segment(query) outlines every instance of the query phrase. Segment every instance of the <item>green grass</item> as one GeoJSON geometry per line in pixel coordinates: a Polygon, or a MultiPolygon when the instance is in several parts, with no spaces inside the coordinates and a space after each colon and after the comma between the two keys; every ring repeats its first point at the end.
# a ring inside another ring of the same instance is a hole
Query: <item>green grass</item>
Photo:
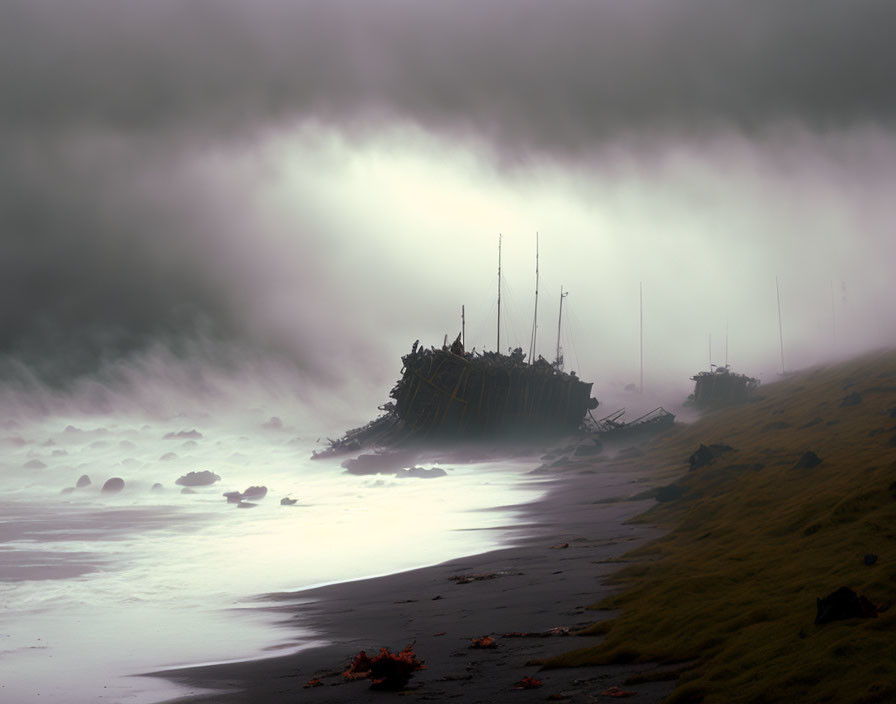
{"type": "Polygon", "coordinates": [[[846,585],[880,605],[896,601],[896,419],[889,411],[896,407],[896,352],[887,351],[831,367],[812,369],[758,390],[757,399],[745,405],[708,414],[690,426],[679,426],[654,442],[637,462],[654,468],[660,484],[675,481],[685,490],[682,499],[657,505],[637,520],[668,527],[668,535],[626,556],[632,563],[613,576],[621,590],[593,608],[620,610],[616,618],[596,624],[591,632],[606,634],[601,645],[569,652],[549,662],[549,666],[655,660],[667,671],[672,663],[693,661],[682,674],[668,702],[896,702],[895,606],[876,619],[855,619],[815,627],[816,599],[846,585]],[[704,468],[689,473],[686,459],[702,443],[727,443],[736,449],[704,468]],[[794,469],[797,460],[810,449],[824,461],[814,469],[794,469]],[[855,391],[863,398],[858,405],[840,406],[845,397],[855,391]],[[870,568],[862,562],[866,552],[879,555],[878,564],[870,568]]]}

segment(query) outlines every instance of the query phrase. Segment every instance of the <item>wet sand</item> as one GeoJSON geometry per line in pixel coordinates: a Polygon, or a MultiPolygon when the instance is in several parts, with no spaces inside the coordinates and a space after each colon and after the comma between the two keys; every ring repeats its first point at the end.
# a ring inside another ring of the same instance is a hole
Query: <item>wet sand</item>
{"type": "Polygon", "coordinates": [[[535,661],[597,642],[595,637],[553,635],[549,637],[502,637],[507,632],[544,632],[559,627],[575,630],[612,614],[584,609],[611,592],[604,579],[620,566],[619,557],[657,534],[654,528],[624,523],[648,508],[652,501],[626,500],[640,492],[645,471],[593,460],[581,460],[551,481],[549,494],[542,500],[519,507],[522,513],[513,547],[398,574],[266,597],[272,609],[283,613],[283,623],[312,628],[326,644],[281,657],[155,673],[190,689],[218,691],[177,700],[182,703],[381,702],[397,694],[371,691],[367,681],[346,682],[340,673],[360,649],[374,655],[384,646],[396,651],[411,643],[427,669],[417,672],[401,695],[404,701],[521,702],[552,698],[570,702],[613,701],[601,694],[613,687],[635,692],[626,702],[656,702],[673,690],[671,681],[624,686],[628,676],[654,667],[650,664],[542,670],[535,661]],[[470,649],[471,638],[492,635],[498,646],[492,650],[470,649]],[[519,690],[513,686],[526,675],[543,681],[539,689],[519,690]],[[322,680],[323,686],[304,687],[313,677],[322,680]]]}

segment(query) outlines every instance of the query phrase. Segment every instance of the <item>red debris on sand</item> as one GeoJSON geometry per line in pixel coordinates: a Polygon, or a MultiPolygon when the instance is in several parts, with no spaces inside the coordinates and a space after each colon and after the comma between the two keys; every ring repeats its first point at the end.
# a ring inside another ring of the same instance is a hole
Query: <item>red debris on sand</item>
{"type": "Polygon", "coordinates": [[[492,636],[484,636],[482,637],[471,639],[471,644],[469,647],[472,649],[493,649],[499,647],[492,636]]]}
{"type": "Polygon", "coordinates": [[[567,541],[566,543],[555,545],[550,547],[549,549],[564,549],[569,548],[569,544],[567,541]]]}
{"type": "Polygon", "coordinates": [[[446,632],[439,632],[432,635],[435,637],[442,636],[446,634],[446,632]]]}
{"type": "Polygon", "coordinates": [[[349,665],[342,674],[345,679],[350,680],[364,679],[370,676],[372,668],[372,661],[366,654],[366,652],[362,650],[354,657],[349,665]]]}
{"type": "Polygon", "coordinates": [[[424,663],[418,660],[412,648],[413,643],[402,650],[394,653],[387,648],[382,648],[377,656],[369,658],[363,650],[356,656],[342,674],[348,680],[371,678],[371,689],[386,690],[398,690],[403,688],[408,682],[415,671],[425,669],[424,663]]]}
{"type": "Polygon", "coordinates": [[[622,698],[634,696],[638,693],[635,691],[630,691],[622,690],[615,686],[611,686],[607,691],[601,692],[599,696],[607,697],[622,698]]]}
{"type": "Polygon", "coordinates": [[[310,688],[322,686],[325,684],[318,678],[313,678],[304,684],[304,688],[310,688]]]}
{"type": "Polygon", "coordinates": [[[533,689],[538,688],[542,686],[542,681],[536,679],[529,676],[524,676],[521,680],[517,682],[514,686],[515,689],[533,689]]]}

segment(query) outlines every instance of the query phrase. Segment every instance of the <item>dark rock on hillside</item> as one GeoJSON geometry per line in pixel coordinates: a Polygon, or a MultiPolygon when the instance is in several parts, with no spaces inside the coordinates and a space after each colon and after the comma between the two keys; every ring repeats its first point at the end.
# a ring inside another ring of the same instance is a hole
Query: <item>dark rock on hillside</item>
{"type": "Polygon", "coordinates": [[[83,488],[91,485],[91,480],[87,474],[80,476],[76,483],[76,488],[83,488]]]}
{"type": "Polygon", "coordinates": [[[280,502],[280,505],[287,505],[289,506],[294,505],[297,503],[297,499],[287,497],[283,497],[280,502]]]}
{"type": "Polygon", "coordinates": [[[102,493],[119,493],[124,489],[125,483],[123,479],[116,477],[114,477],[107,480],[104,484],[101,490],[102,493]]]}
{"type": "Polygon", "coordinates": [[[794,465],[794,469],[810,469],[815,467],[822,463],[823,460],[816,455],[813,451],[806,451],[800,458],[798,462],[794,465]]]}
{"type": "Polygon", "coordinates": [[[682,487],[676,484],[672,484],[658,488],[655,495],[658,502],[670,502],[680,499],[684,495],[684,491],[682,487]]]}
{"type": "Polygon", "coordinates": [[[877,607],[866,598],[857,594],[851,589],[847,587],[842,587],[823,598],[817,598],[817,614],[815,620],[816,625],[826,624],[833,621],[854,618],[876,618],[878,614],[877,607]]]}
{"type": "Polygon", "coordinates": [[[714,444],[708,445],[701,444],[699,447],[688,459],[690,472],[708,465],[724,453],[735,450],[730,445],[722,444],[714,444]]]}
{"type": "Polygon", "coordinates": [[[177,479],[175,483],[182,486],[207,486],[221,480],[220,476],[208,470],[203,470],[198,472],[191,471],[177,479]]]}
{"type": "Polygon", "coordinates": [[[840,405],[842,407],[846,407],[858,405],[862,402],[862,396],[856,392],[852,392],[844,397],[840,405]]]}

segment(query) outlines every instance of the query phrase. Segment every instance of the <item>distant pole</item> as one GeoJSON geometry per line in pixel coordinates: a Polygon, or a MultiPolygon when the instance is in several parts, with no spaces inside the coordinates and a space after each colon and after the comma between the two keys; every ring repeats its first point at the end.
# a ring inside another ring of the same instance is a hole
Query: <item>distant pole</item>
{"type": "Polygon", "coordinates": [[[562,317],[563,299],[567,296],[569,292],[564,292],[561,284],[560,303],[558,321],[557,347],[556,354],[556,362],[559,368],[561,361],[561,348],[560,344],[561,334],[561,325],[562,317]]]}
{"type": "Polygon", "coordinates": [[[779,332],[780,348],[782,375],[785,371],[783,336],[783,332],[781,310],[780,292],[778,278],[776,275],[776,277],[777,308],[778,312],[779,332]]]}
{"type": "Polygon", "coordinates": [[[837,336],[836,321],[836,315],[835,296],[834,283],[832,278],[830,282],[831,300],[832,330],[834,342],[836,343],[837,336]]]}
{"type": "Polygon", "coordinates": [[[534,363],[537,338],[537,318],[538,304],[539,282],[539,236],[536,232],[536,272],[535,295],[535,307],[529,357],[531,365],[534,363]]]}
{"type": "Polygon", "coordinates": [[[500,325],[501,303],[501,254],[502,236],[500,233],[499,236],[498,277],[498,287],[497,310],[497,344],[496,349],[499,354],[501,350],[500,341],[500,325]]]}
{"type": "Polygon", "coordinates": [[[462,326],[461,343],[465,350],[466,349],[465,344],[465,307],[466,306],[462,305],[462,326]]]}
{"type": "Polygon", "coordinates": [[[708,345],[709,363],[709,367],[711,371],[712,365],[712,344],[711,333],[708,333],[708,345]]]}
{"type": "Polygon", "coordinates": [[[725,350],[725,367],[728,368],[728,350],[729,332],[729,328],[728,321],[726,318],[726,327],[725,350]]]}
{"type": "Polygon", "coordinates": [[[639,281],[640,314],[640,376],[639,393],[643,393],[643,283],[639,281]]]}

